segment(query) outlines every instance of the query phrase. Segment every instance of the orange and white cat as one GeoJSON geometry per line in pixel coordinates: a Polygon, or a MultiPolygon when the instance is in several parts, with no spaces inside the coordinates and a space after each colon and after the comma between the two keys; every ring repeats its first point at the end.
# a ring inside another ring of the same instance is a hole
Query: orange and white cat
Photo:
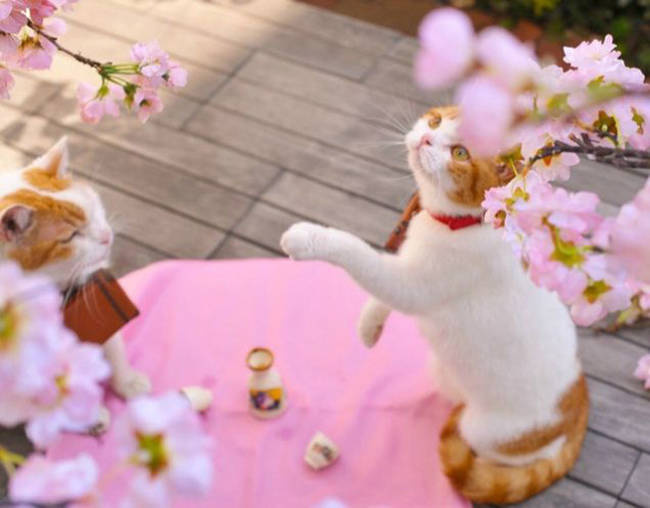
{"type": "MultiPolygon", "coordinates": [[[[68,150],[66,137],[62,139],[45,154],[24,168],[0,173],[0,259],[16,261],[25,270],[49,276],[64,292],[73,286],[83,284],[92,273],[101,268],[107,267],[114,235],[107,221],[104,208],[99,196],[89,184],[72,177],[68,170],[68,150]]],[[[119,332],[104,344],[104,353],[112,368],[111,387],[120,397],[129,398],[148,392],[151,385],[147,377],[130,366],[126,357],[122,339],[119,332]]]]}
{"type": "Polygon", "coordinates": [[[371,296],[360,317],[359,332],[366,346],[374,345],[392,308],[414,316],[433,349],[435,374],[441,392],[457,405],[441,433],[440,454],[445,473],[460,492],[473,501],[493,503],[518,502],[537,493],[564,475],[577,459],[586,429],[588,413],[588,394],[582,370],[576,355],[576,330],[568,312],[556,295],[534,285],[502,236],[489,225],[481,224],[481,204],[486,189],[507,182],[511,175],[492,160],[474,158],[463,145],[457,131],[460,112],[454,107],[434,108],[417,121],[406,137],[408,160],[419,189],[421,211],[411,219],[404,242],[396,255],[379,252],[351,233],[308,223],[294,224],[281,238],[281,247],[295,260],[321,259],[344,268],[371,296]]]}

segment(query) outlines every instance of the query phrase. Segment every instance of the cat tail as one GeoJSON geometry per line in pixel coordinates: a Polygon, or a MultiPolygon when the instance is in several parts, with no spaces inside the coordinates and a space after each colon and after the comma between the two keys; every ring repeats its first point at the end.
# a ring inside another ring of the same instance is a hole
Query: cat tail
{"type": "Polygon", "coordinates": [[[441,432],[439,452],[444,471],[457,491],[473,502],[503,504],[520,502],[540,492],[565,475],[577,460],[586,431],[588,416],[588,394],[584,377],[579,380],[577,387],[581,403],[574,414],[571,427],[565,434],[566,441],[556,455],[548,459],[539,459],[529,464],[521,466],[500,465],[477,457],[459,434],[458,423],[463,409],[462,405],[454,409],[441,432]]]}

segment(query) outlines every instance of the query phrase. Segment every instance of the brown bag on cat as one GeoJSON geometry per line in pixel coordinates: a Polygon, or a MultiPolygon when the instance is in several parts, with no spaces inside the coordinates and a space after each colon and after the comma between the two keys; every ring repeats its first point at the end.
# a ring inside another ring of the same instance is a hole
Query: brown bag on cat
{"type": "Polygon", "coordinates": [[[139,315],[139,311],[131,301],[115,278],[106,270],[99,270],[82,286],[75,288],[65,304],[63,311],[65,325],[70,329],[75,332],[81,341],[103,344],[125,325],[139,315]]]}

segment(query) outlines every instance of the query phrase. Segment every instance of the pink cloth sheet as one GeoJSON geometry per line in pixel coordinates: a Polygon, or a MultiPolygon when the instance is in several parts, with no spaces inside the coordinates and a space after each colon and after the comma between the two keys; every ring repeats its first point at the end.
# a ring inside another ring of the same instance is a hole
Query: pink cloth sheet
{"type": "MultiPolygon", "coordinates": [[[[292,508],[313,507],[325,498],[334,496],[350,507],[470,507],[468,503],[455,494],[441,471],[437,451],[439,433],[451,406],[436,393],[428,364],[428,348],[411,319],[397,314],[391,315],[379,344],[371,351],[363,346],[356,334],[356,323],[365,295],[342,270],[320,263],[297,263],[287,260],[250,260],[242,261],[171,261],[159,263],[124,277],[122,284],[142,314],[124,329],[129,355],[135,365],[151,376],[155,393],[195,384],[212,389],[215,401],[204,417],[206,427],[215,440],[214,457],[215,473],[212,491],[202,502],[181,502],[175,506],[292,508]],[[288,409],[280,418],[265,421],[253,418],[248,410],[246,354],[253,346],[271,347],[288,393],[288,409]],[[320,429],[340,446],[341,456],[329,469],[314,472],[302,461],[305,448],[313,434],[320,429]]],[[[107,467],[112,460],[111,432],[98,440],[85,436],[67,436],[50,452],[55,458],[69,457],[85,450],[107,467]]],[[[122,410],[122,402],[109,395],[108,405],[115,414],[122,410]]],[[[115,481],[113,495],[125,487],[115,481]]]]}

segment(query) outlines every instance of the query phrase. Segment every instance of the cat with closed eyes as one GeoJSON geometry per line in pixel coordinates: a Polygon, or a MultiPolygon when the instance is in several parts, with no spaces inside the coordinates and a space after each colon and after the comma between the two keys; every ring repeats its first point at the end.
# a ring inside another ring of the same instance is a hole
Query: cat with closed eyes
{"type": "Polygon", "coordinates": [[[418,185],[421,210],[411,219],[404,241],[396,254],[380,253],[359,238],[347,232],[309,223],[294,224],[281,238],[281,247],[294,260],[323,260],[343,268],[371,296],[360,316],[359,333],[366,346],[376,343],[391,309],[413,316],[432,347],[435,376],[441,393],[456,404],[440,435],[439,452],[444,471],[456,489],[476,503],[517,503],[544,489],[566,474],[578,457],[586,429],[588,414],[588,392],[577,353],[576,329],[567,310],[555,294],[534,285],[500,233],[482,222],[481,202],[487,189],[507,183],[513,175],[495,161],[471,156],[458,134],[459,110],[452,106],[432,109],[418,120],[406,137],[409,164],[418,185]]]}
{"type": "MultiPolygon", "coordinates": [[[[73,287],[80,286],[97,270],[108,266],[113,238],[113,232],[107,221],[104,207],[97,192],[87,183],[72,176],[68,170],[68,150],[66,137],[62,139],[46,153],[24,168],[0,173],[0,260],[14,260],[26,271],[39,273],[50,277],[64,294],[73,287]]],[[[127,359],[122,338],[118,332],[103,345],[104,352],[112,370],[111,387],[116,394],[124,398],[131,398],[150,391],[150,383],[146,375],[132,368],[127,359]]]]}

